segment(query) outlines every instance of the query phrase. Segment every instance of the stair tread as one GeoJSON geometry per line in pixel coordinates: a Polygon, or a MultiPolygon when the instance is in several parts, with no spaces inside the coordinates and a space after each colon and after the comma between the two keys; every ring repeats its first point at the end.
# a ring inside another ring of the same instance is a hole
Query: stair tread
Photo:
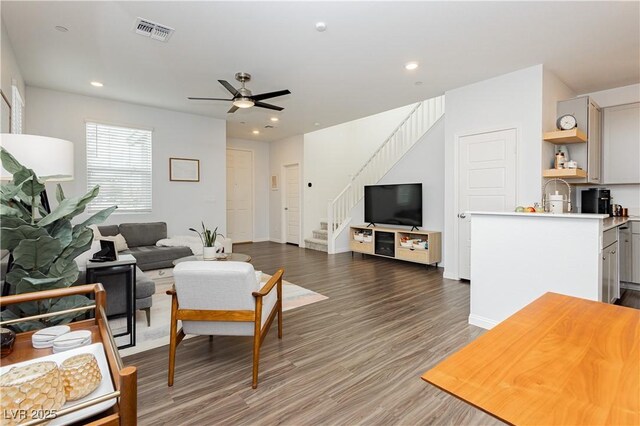
{"type": "Polygon", "coordinates": [[[318,230],[313,230],[313,232],[323,234],[328,234],[328,230],[320,229],[316,229],[318,230]]]}
{"type": "Polygon", "coordinates": [[[309,243],[313,243],[323,245],[328,245],[328,244],[327,240],[325,240],[314,238],[305,238],[305,242],[309,243]]]}

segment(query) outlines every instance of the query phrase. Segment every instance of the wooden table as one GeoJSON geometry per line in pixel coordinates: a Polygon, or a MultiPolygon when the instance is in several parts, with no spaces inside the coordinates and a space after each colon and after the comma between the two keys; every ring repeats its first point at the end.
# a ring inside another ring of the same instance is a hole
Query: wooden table
{"type": "Polygon", "coordinates": [[[522,425],[602,425],[640,425],[640,310],[611,305],[547,292],[542,296],[424,374],[424,380],[507,423],[522,425]]]}

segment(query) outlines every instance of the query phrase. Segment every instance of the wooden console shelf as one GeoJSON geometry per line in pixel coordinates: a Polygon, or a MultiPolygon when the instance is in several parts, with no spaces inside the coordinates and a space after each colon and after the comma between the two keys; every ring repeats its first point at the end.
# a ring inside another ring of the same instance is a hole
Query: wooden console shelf
{"type": "Polygon", "coordinates": [[[373,227],[362,226],[350,226],[350,248],[352,252],[373,255],[401,260],[428,265],[433,264],[437,265],[441,260],[441,233],[434,231],[412,230],[395,228],[373,227]],[[426,249],[402,247],[400,242],[403,237],[426,240],[428,244],[426,249]],[[364,233],[364,241],[359,241],[354,238],[357,233],[364,233]]]}
{"type": "MultiPolygon", "coordinates": [[[[82,420],[80,424],[92,426],[135,426],[137,422],[137,368],[132,366],[124,366],[121,359],[107,321],[105,312],[106,298],[106,293],[101,284],[90,284],[68,288],[13,295],[0,298],[0,307],[22,303],[76,295],[87,295],[92,296],[96,303],[86,309],[96,311],[93,319],[82,320],[68,324],[72,330],[87,330],[91,332],[93,343],[102,342],[111,375],[111,380],[115,390],[114,395],[117,399],[115,405],[103,412],[87,419],[82,420]]],[[[2,359],[1,365],[5,366],[53,354],[51,349],[33,349],[31,337],[35,331],[17,333],[12,353],[2,359]]],[[[99,403],[99,397],[67,409],[68,412],[77,411],[81,408],[99,403]]],[[[30,318],[23,318],[19,321],[26,321],[30,318]]],[[[64,415],[60,415],[60,420],[64,419],[64,415]]],[[[55,314],[44,314],[44,316],[50,316],[55,314]]]]}

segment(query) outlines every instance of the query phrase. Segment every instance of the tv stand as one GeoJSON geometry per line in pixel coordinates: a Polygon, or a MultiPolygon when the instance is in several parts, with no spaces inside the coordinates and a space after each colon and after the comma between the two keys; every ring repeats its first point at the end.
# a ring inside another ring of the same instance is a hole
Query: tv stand
{"type": "Polygon", "coordinates": [[[350,246],[352,253],[358,253],[367,254],[428,265],[434,264],[437,266],[441,259],[441,232],[433,231],[417,230],[416,226],[409,230],[397,228],[390,228],[378,227],[372,224],[367,225],[355,226],[350,227],[350,246]],[[413,239],[422,239],[428,242],[427,248],[401,247],[401,238],[406,237],[413,239]],[[356,240],[356,234],[362,235],[362,240],[356,240]]]}

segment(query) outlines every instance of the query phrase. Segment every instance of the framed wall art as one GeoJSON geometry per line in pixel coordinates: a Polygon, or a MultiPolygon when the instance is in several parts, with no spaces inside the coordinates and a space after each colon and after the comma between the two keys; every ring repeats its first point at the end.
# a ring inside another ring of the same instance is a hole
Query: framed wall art
{"type": "Polygon", "coordinates": [[[170,172],[170,181],[193,182],[200,182],[200,176],[199,159],[174,158],[169,158],[170,172]]]}

